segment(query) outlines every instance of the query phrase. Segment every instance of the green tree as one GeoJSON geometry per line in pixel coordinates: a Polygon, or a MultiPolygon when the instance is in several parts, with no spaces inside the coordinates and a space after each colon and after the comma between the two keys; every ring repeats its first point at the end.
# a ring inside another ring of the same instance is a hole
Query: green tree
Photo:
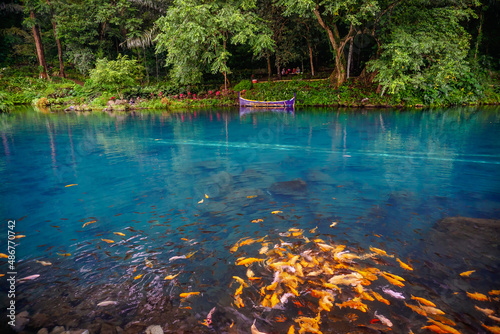
{"type": "Polygon", "coordinates": [[[266,49],[272,49],[273,45],[269,30],[251,10],[256,5],[254,0],[232,1],[176,0],[165,15],[157,21],[160,32],[156,38],[157,44],[157,52],[168,52],[166,62],[171,67],[171,75],[173,79],[181,83],[193,83],[200,82],[203,71],[206,67],[213,73],[220,73],[224,75],[225,89],[228,83],[227,76],[230,71],[228,60],[232,54],[227,49],[228,43],[237,44],[249,44],[256,56],[266,49]]]}
{"type": "Polygon", "coordinates": [[[117,59],[113,61],[110,61],[105,58],[99,59],[96,62],[96,67],[89,72],[90,79],[92,83],[105,89],[111,89],[116,91],[121,100],[123,97],[123,91],[127,88],[136,85],[138,81],[142,78],[143,67],[135,60],[129,59],[128,56],[123,56],[119,55],[117,59]]]}
{"type": "Polygon", "coordinates": [[[382,95],[386,92],[393,94],[407,90],[426,91],[441,91],[446,94],[465,74],[471,71],[467,58],[470,36],[461,24],[462,21],[468,19],[473,13],[471,8],[465,3],[442,1],[438,2],[406,0],[397,7],[386,23],[386,31],[381,37],[382,41],[379,58],[369,62],[368,68],[377,73],[375,78],[382,86],[382,95]]]}
{"type": "Polygon", "coordinates": [[[337,86],[342,85],[346,79],[346,62],[344,51],[346,44],[364,27],[369,23],[373,25],[378,18],[381,11],[381,6],[385,8],[392,5],[382,0],[281,0],[277,0],[277,3],[285,7],[285,15],[297,14],[302,17],[315,17],[317,21],[327,34],[334,54],[335,68],[331,76],[335,81],[337,86]]]}

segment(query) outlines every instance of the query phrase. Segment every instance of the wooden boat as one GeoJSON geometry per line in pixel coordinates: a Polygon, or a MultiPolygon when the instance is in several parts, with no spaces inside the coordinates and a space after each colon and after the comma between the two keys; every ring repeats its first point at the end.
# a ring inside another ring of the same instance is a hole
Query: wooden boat
{"type": "Polygon", "coordinates": [[[241,93],[239,91],[239,99],[240,107],[253,107],[276,108],[294,108],[295,102],[295,94],[294,92],[294,97],[288,100],[276,101],[258,101],[245,99],[241,97],[241,93]]]}

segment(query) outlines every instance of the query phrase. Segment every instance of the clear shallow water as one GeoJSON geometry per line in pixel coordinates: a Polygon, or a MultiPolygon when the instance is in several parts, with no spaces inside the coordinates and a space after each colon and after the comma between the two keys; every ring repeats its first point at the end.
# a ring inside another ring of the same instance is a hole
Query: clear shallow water
{"type": "MultiPolygon", "coordinates": [[[[406,272],[395,263],[390,272],[405,276],[412,283],[402,291],[436,299],[464,332],[481,330],[484,315],[476,311],[464,292],[500,289],[498,270],[499,243],[479,243],[472,251],[451,240],[442,240],[433,232],[436,221],[451,216],[496,219],[500,218],[500,115],[495,108],[457,108],[433,111],[307,110],[290,113],[257,113],[240,115],[237,110],[198,111],[190,113],[144,112],[131,115],[39,113],[24,109],[0,117],[3,147],[0,151],[0,205],[1,229],[7,235],[7,219],[17,219],[16,231],[27,236],[18,240],[16,251],[18,278],[39,273],[39,279],[19,284],[18,309],[49,314],[59,324],[78,317],[80,327],[111,320],[122,328],[135,321],[158,325],[183,323],[187,331],[210,331],[199,323],[214,306],[219,310],[217,331],[248,332],[254,318],[261,318],[263,328],[283,333],[282,323],[273,322],[266,310],[234,307],[232,298],[236,286],[231,284],[233,275],[245,277],[246,268],[233,265],[239,256],[259,257],[260,244],[242,247],[233,254],[229,249],[242,237],[264,238],[276,243],[291,227],[316,231],[306,235],[348,245],[350,250],[367,250],[372,245],[413,264],[415,271],[406,272]],[[94,306],[105,299],[120,302],[109,311],[94,306]],[[181,301],[179,293],[198,290],[202,294],[181,301]],[[472,279],[463,279],[457,274],[469,270],[477,270],[472,279]],[[54,265],[45,267],[35,261],[49,261],[54,265]],[[173,280],[163,280],[169,275],[180,274],[173,280]],[[187,259],[173,258],[191,254],[187,259]],[[233,330],[226,325],[234,321],[233,330]]],[[[417,333],[426,319],[417,319],[400,303],[378,312],[392,316],[396,327],[407,332],[407,318],[417,333]]],[[[347,330],[359,329],[354,321],[347,330]]],[[[8,270],[4,260],[0,269],[8,270]]]]}

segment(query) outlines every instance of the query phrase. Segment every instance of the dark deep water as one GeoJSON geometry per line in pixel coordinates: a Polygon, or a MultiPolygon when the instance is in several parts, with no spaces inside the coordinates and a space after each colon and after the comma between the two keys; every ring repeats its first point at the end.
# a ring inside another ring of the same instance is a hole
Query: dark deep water
{"type": "MultiPolygon", "coordinates": [[[[15,240],[15,268],[18,279],[35,274],[41,277],[16,283],[16,313],[27,310],[30,318],[27,333],[60,325],[70,329],[82,328],[94,333],[115,333],[117,326],[129,333],[142,333],[148,325],[161,325],[166,332],[248,333],[255,318],[258,329],[270,333],[285,333],[292,324],[298,332],[297,316],[316,317],[317,299],[310,297],[315,284],[302,283],[297,300],[264,309],[259,291],[273,281],[273,273],[259,263],[246,267],[234,263],[241,257],[262,258],[278,256],[274,253],[258,254],[262,246],[300,252],[320,238],[324,243],[345,245],[351,254],[365,254],[374,246],[396,257],[380,256],[368,265],[406,278],[404,287],[396,287],[381,277],[364,287],[383,294],[383,288],[403,293],[405,301],[385,294],[391,305],[365,299],[368,311],[334,306],[330,312],[322,310],[320,330],[324,333],[371,333],[375,330],[386,331],[374,315],[375,311],[393,321],[393,333],[426,333],[427,318],[410,310],[404,303],[418,305],[411,295],[432,300],[461,333],[487,333],[486,327],[500,324],[473,306],[493,310],[499,318],[499,296],[488,292],[500,289],[499,261],[500,183],[500,108],[492,107],[405,111],[392,110],[326,109],[299,110],[294,113],[262,112],[240,115],[238,110],[208,110],[180,113],[147,111],[134,114],[78,113],[40,113],[28,108],[0,115],[0,209],[1,253],[7,254],[9,220],[16,220],[15,233],[26,236],[15,240]],[[261,277],[242,291],[243,308],[235,305],[236,276],[246,279],[248,267],[261,277]],[[257,239],[267,237],[232,253],[231,249],[243,236],[257,239]],[[211,328],[200,324],[215,306],[211,328]],[[469,297],[466,292],[485,294],[490,300],[480,301],[469,297]],[[404,270],[395,259],[412,264],[414,271],[404,270]],[[179,298],[184,292],[201,292],[188,298],[179,298]],[[474,218],[461,223],[446,217],[474,218]],[[290,228],[300,230],[298,237],[289,236],[290,228]],[[103,301],[117,302],[107,306],[96,306],[103,301]],[[475,270],[468,278],[458,274],[475,270]]],[[[9,304],[7,276],[1,277],[2,310],[9,304]]],[[[9,273],[8,259],[0,258],[0,273],[9,273]]],[[[338,294],[333,304],[351,300],[353,296],[338,294]]],[[[330,260],[316,252],[321,265],[330,260]]]]}

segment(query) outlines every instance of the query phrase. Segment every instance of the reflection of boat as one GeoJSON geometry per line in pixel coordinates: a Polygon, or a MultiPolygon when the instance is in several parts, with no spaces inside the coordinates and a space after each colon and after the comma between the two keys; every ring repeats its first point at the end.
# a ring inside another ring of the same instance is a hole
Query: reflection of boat
{"type": "Polygon", "coordinates": [[[285,114],[289,114],[293,116],[294,117],[295,116],[294,109],[292,108],[286,108],[280,107],[282,108],[270,107],[240,107],[239,114],[240,117],[250,114],[255,113],[269,112],[285,114]]]}
{"type": "Polygon", "coordinates": [[[241,93],[239,91],[239,99],[240,107],[252,107],[263,108],[261,107],[268,108],[294,108],[295,102],[295,92],[293,98],[288,100],[276,101],[262,101],[248,100],[241,97],[241,93]]]}

